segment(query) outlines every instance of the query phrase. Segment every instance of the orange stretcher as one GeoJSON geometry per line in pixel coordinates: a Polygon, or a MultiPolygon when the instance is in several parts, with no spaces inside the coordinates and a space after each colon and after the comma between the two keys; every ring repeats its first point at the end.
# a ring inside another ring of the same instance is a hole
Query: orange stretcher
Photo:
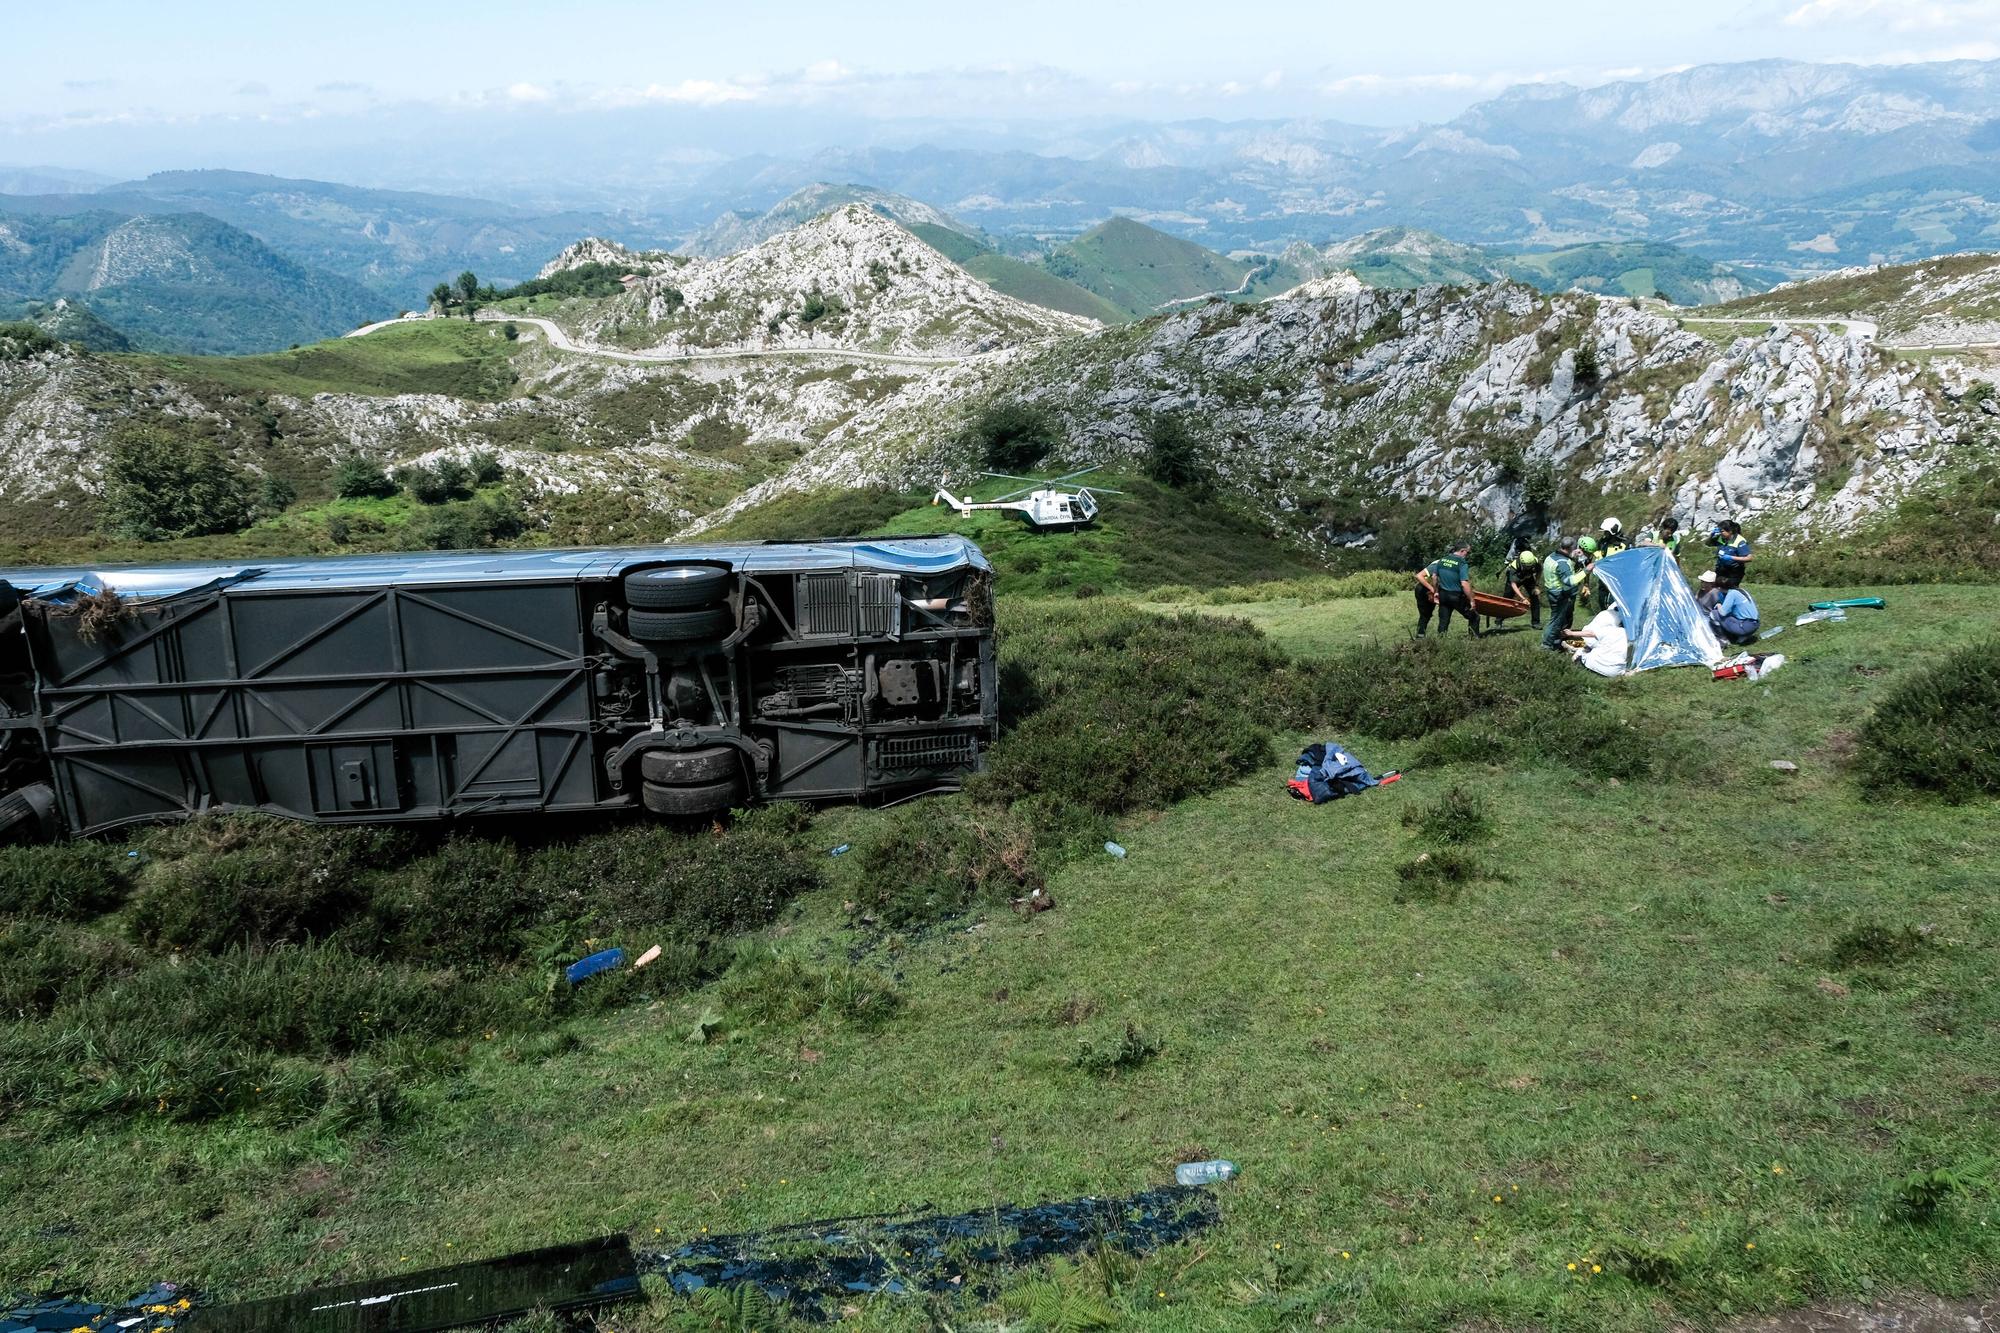
{"type": "Polygon", "coordinates": [[[1528,601],[1475,590],[1471,598],[1472,609],[1479,617],[1502,620],[1527,614],[1530,609],[1528,601]]]}

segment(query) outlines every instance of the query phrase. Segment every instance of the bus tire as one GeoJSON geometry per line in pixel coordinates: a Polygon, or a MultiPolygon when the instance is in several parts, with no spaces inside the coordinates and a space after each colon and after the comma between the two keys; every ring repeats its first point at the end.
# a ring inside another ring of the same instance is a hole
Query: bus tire
{"type": "Polygon", "coordinates": [[[688,786],[671,786],[648,782],[642,784],[641,796],[644,807],[653,814],[674,817],[704,816],[727,811],[740,801],[742,784],[734,777],[728,780],[688,786]]]}
{"type": "Polygon", "coordinates": [[[656,642],[695,642],[719,640],[735,629],[733,614],[726,606],[698,610],[680,611],[649,611],[633,609],[627,613],[627,625],[632,638],[656,642]]]}
{"type": "Polygon", "coordinates": [[[641,774],[646,782],[657,785],[678,786],[709,784],[738,778],[743,770],[742,756],[734,746],[722,745],[694,750],[653,749],[643,752],[640,758],[641,774]]]}
{"type": "Polygon", "coordinates": [[[732,578],[730,571],[720,567],[700,565],[679,565],[641,570],[627,575],[623,582],[626,603],[630,608],[660,611],[683,610],[715,606],[726,598],[732,578]]]}

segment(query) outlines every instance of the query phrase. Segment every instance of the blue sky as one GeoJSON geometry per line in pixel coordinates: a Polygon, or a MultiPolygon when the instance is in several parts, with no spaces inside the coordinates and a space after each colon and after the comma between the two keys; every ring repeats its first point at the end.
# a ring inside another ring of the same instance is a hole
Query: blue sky
{"type": "Polygon", "coordinates": [[[905,0],[859,5],[778,0],[711,0],[707,3],[347,0],[338,6],[78,0],[59,5],[0,0],[0,162],[57,161],[84,142],[103,152],[118,130],[149,142],[179,126],[187,143],[226,144],[229,128],[380,118],[391,108],[535,116],[636,106],[870,119],[1321,116],[1384,124],[1444,118],[1512,83],[1556,79],[1580,84],[1648,76],[1690,64],[1764,57],[1862,61],[2000,57],[2000,0],[1681,0],[1671,5],[1414,0],[1394,5],[1264,0],[1095,4],[1038,0],[963,7],[905,0]]]}

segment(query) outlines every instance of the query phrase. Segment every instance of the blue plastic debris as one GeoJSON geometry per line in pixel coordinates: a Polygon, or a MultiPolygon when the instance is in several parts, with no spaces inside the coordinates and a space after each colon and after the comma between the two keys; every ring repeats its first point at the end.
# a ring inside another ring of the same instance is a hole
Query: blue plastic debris
{"type": "Polygon", "coordinates": [[[161,1284],[121,1305],[104,1305],[68,1297],[56,1296],[10,1308],[0,1307],[0,1333],[40,1333],[47,1330],[121,1331],[125,1333],[155,1333],[192,1326],[191,1301],[172,1283],[161,1284]]]}
{"type": "Polygon", "coordinates": [[[1127,850],[1121,845],[1114,841],[1107,841],[1104,845],[1105,852],[1115,858],[1124,859],[1127,855],[1127,850]]]}
{"type": "Polygon", "coordinates": [[[572,987],[591,976],[622,965],[625,956],[622,948],[611,948],[586,957],[568,966],[565,971],[565,977],[572,987]]]}
{"type": "Polygon", "coordinates": [[[843,843],[829,850],[829,856],[840,856],[850,850],[850,844],[843,843]]]}
{"type": "Polygon", "coordinates": [[[794,1318],[816,1323],[837,1320],[843,1300],[851,1293],[967,1292],[991,1297],[1000,1271],[1105,1247],[1142,1255],[1185,1240],[1220,1220],[1219,1207],[1207,1189],[1167,1186],[1120,1198],[1089,1197],[1024,1206],[993,1206],[958,1215],[896,1215],[822,1220],[755,1233],[704,1236],[672,1250],[639,1255],[641,1269],[660,1275],[676,1293],[687,1294],[707,1288],[753,1285],[794,1318]]]}

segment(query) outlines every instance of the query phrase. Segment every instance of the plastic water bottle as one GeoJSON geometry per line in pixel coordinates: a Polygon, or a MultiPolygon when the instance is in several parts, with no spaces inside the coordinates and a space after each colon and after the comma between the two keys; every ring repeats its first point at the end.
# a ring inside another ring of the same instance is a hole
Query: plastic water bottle
{"type": "Polygon", "coordinates": [[[1175,1176],[1177,1184],[1184,1186],[1204,1185],[1233,1179],[1237,1173],[1236,1163],[1225,1159],[1212,1160],[1182,1164],[1176,1167],[1175,1176]]]}
{"type": "Polygon", "coordinates": [[[837,857],[844,854],[850,850],[850,844],[843,843],[829,850],[829,856],[837,857]]]}
{"type": "Polygon", "coordinates": [[[1107,841],[1104,845],[1104,850],[1113,857],[1119,859],[1124,859],[1127,854],[1126,849],[1121,845],[1113,841],[1107,841]]]}

